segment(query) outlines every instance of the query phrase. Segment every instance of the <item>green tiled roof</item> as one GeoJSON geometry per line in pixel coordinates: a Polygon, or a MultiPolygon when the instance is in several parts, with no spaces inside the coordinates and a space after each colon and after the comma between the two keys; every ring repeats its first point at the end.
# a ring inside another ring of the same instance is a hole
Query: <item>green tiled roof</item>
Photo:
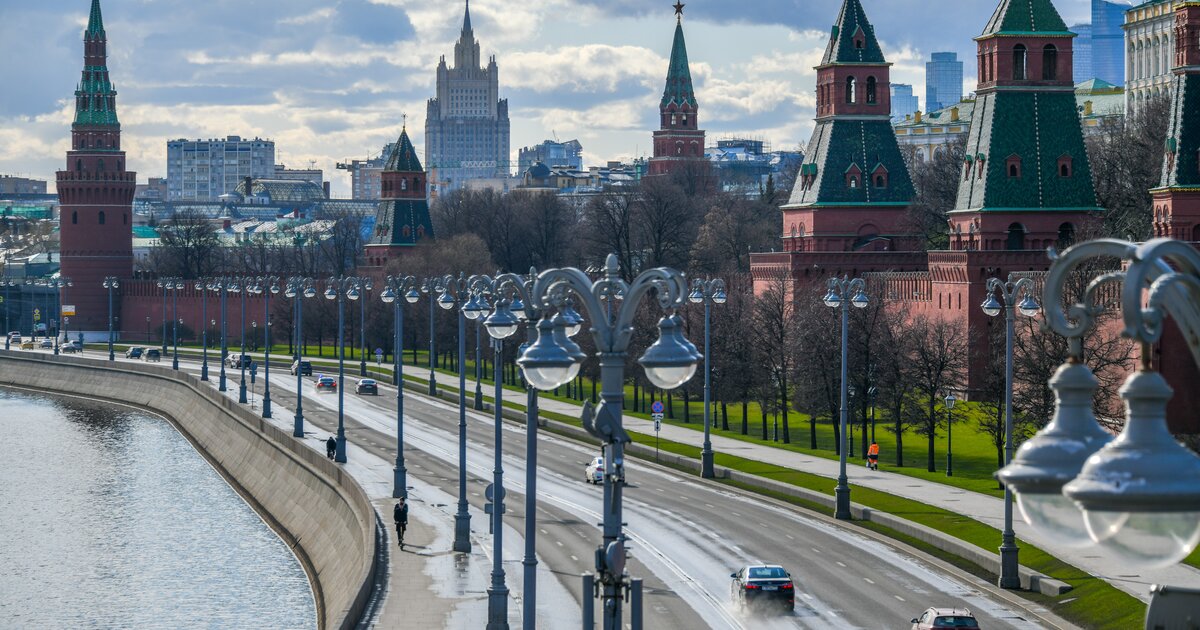
{"type": "Polygon", "coordinates": [[[983,178],[974,175],[960,181],[956,210],[1063,210],[1094,211],[1098,208],[1074,93],[1067,92],[999,92],[982,95],[977,100],[966,148],[966,153],[990,156],[984,163],[985,173],[983,178]],[[1071,177],[1060,177],[1057,160],[1064,155],[1072,158],[1071,177]],[[1021,159],[1021,177],[1008,177],[1007,162],[1012,155],[1021,159]]]}
{"type": "Polygon", "coordinates": [[[400,138],[395,144],[392,152],[389,156],[384,169],[386,171],[409,172],[424,172],[410,139],[405,128],[402,132],[400,138]]]}
{"type": "Polygon", "coordinates": [[[875,35],[874,29],[868,20],[860,0],[845,0],[837,21],[832,30],[831,38],[820,65],[839,64],[885,63],[885,59],[875,35]],[[856,35],[861,34],[862,49],[855,46],[856,35]]]}
{"type": "Polygon", "coordinates": [[[982,36],[1029,34],[1035,33],[1048,34],[1060,34],[1067,33],[1068,29],[1051,0],[1001,0],[994,14],[983,31],[982,36]]]}
{"type": "Polygon", "coordinates": [[[434,235],[428,204],[425,199],[385,200],[379,203],[376,216],[375,231],[369,245],[410,246],[418,244],[419,240],[431,240],[434,235]],[[418,240],[418,230],[422,234],[418,240]]]}
{"type": "Polygon", "coordinates": [[[805,162],[801,167],[801,175],[815,175],[815,182],[806,191],[798,181],[788,205],[793,206],[866,204],[909,204],[914,196],[914,188],[906,165],[902,157],[895,134],[888,120],[843,120],[835,118],[818,123],[805,153],[805,162]],[[877,189],[869,179],[878,166],[882,164],[888,173],[888,186],[877,189]],[[863,174],[857,188],[850,188],[846,181],[846,172],[855,165],[863,174]]]}
{"type": "Polygon", "coordinates": [[[697,103],[694,92],[684,36],[681,23],[677,21],[677,27],[675,31],[665,89],[660,106],[664,108],[673,102],[679,105],[687,104],[693,109],[697,109],[697,103]]]}
{"type": "Polygon", "coordinates": [[[1160,187],[1200,187],[1200,75],[1187,74],[1174,77],[1172,87],[1174,95],[1166,145],[1168,152],[1174,150],[1174,159],[1164,160],[1160,187]]]}
{"type": "MultiPolygon", "coordinates": [[[[81,80],[75,94],[77,99],[75,125],[119,125],[116,109],[116,92],[111,83],[106,65],[84,66],[81,80]]],[[[103,41],[105,36],[99,0],[93,0],[85,39],[103,41]]]]}
{"type": "Polygon", "coordinates": [[[90,35],[104,35],[104,29],[100,4],[100,0],[93,0],[92,3],[86,33],[90,35]]]}

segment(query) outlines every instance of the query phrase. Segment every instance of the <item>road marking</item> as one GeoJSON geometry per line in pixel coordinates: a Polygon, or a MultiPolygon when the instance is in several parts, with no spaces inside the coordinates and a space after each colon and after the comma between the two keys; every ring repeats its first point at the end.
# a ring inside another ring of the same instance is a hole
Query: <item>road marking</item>
{"type": "Polygon", "coordinates": [[[905,602],[906,600],[902,597],[898,595],[894,595],[895,599],[896,599],[901,602],[905,602]]]}
{"type": "Polygon", "coordinates": [[[847,565],[840,561],[835,562],[840,566],[844,568],[848,566],[847,565]]]}
{"type": "Polygon", "coordinates": [[[868,583],[874,585],[875,583],[874,581],[868,578],[864,577],[863,579],[868,583]]]}
{"type": "Polygon", "coordinates": [[[816,553],[822,553],[820,549],[816,548],[812,548],[812,552],[813,551],[816,553]]]}
{"type": "Polygon", "coordinates": [[[563,545],[564,544],[560,541],[555,541],[558,546],[562,547],[563,545]]]}
{"type": "Polygon", "coordinates": [[[705,503],[706,507],[711,508],[715,508],[715,506],[713,504],[705,503]]]}
{"type": "Polygon", "coordinates": [[[578,558],[574,555],[572,555],[570,556],[573,561],[578,561],[578,558]]]}
{"type": "Polygon", "coordinates": [[[540,529],[540,532],[545,535],[548,534],[547,530],[543,529],[540,529]]]}
{"type": "Polygon", "coordinates": [[[765,528],[767,528],[769,527],[766,523],[760,522],[759,521],[759,525],[765,528]]]}
{"type": "Polygon", "coordinates": [[[731,514],[734,516],[740,517],[742,515],[736,512],[732,512],[731,510],[731,514]]]}

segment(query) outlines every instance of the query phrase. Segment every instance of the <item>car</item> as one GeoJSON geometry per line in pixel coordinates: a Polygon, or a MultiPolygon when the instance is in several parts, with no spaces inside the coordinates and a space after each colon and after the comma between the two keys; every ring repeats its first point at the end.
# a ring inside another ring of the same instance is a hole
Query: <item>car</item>
{"type": "Polygon", "coordinates": [[[20,344],[22,341],[22,335],[18,332],[10,332],[9,337],[10,343],[15,344],[20,344]]]}
{"type": "Polygon", "coordinates": [[[70,341],[61,345],[60,352],[65,353],[74,353],[82,351],[82,345],[74,341],[70,341]]]}
{"type": "Polygon", "coordinates": [[[604,458],[599,456],[594,458],[585,466],[585,481],[594,484],[598,484],[603,482],[605,470],[604,465],[604,458]]]}
{"type": "Polygon", "coordinates": [[[226,357],[226,363],[228,367],[233,369],[250,368],[252,360],[250,356],[246,354],[235,355],[231,354],[226,357]]]}
{"type": "Polygon", "coordinates": [[[945,608],[929,607],[920,616],[911,620],[913,630],[958,629],[978,629],[979,625],[973,614],[969,609],[961,608],[945,608]]]}
{"type": "Polygon", "coordinates": [[[145,348],[139,347],[131,347],[126,350],[125,355],[126,359],[140,359],[145,351],[145,348]]]}
{"type": "Polygon", "coordinates": [[[49,339],[43,339],[40,343],[40,348],[45,349],[54,349],[54,342],[49,339]]]}
{"type": "Polygon", "coordinates": [[[337,391],[337,382],[333,377],[325,376],[319,376],[314,383],[315,387],[318,392],[325,391],[330,391],[332,392],[337,391]]]}
{"type": "Polygon", "coordinates": [[[32,350],[36,348],[36,344],[31,340],[29,341],[25,341],[20,344],[20,350],[32,350]]]}
{"type": "Polygon", "coordinates": [[[159,362],[161,359],[161,353],[158,349],[154,348],[150,348],[145,350],[142,355],[142,360],[148,362],[159,362]]]}
{"type": "Polygon", "coordinates": [[[373,379],[365,378],[358,381],[356,387],[356,394],[367,394],[378,395],[378,383],[373,379]]]}
{"type": "Polygon", "coordinates": [[[312,362],[300,360],[302,361],[294,361],[291,367],[291,374],[294,375],[298,374],[305,376],[312,376],[312,362]]]}
{"type": "Polygon", "coordinates": [[[731,600],[736,605],[740,605],[743,609],[758,608],[773,608],[789,612],[794,611],[795,599],[795,587],[790,574],[781,565],[752,564],[743,567],[731,575],[731,600]]]}

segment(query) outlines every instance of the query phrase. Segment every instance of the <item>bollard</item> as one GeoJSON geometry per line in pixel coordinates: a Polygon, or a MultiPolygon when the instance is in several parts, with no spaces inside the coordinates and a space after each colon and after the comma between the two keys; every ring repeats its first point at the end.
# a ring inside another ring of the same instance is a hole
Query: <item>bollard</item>
{"type": "Polygon", "coordinates": [[[582,626],[584,630],[594,630],[594,612],[595,590],[594,575],[589,573],[582,576],[583,582],[582,612],[583,622],[582,626]]]}
{"type": "Polygon", "coordinates": [[[631,578],[631,630],[642,630],[643,626],[642,611],[643,581],[641,578],[631,578]]]}

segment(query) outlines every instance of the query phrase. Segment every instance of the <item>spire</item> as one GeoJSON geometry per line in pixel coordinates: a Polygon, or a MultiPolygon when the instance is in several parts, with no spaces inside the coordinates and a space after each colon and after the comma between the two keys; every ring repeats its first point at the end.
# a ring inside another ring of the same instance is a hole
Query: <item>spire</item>
{"type": "Polygon", "coordinates": [[[466,5],[463,25],[462,30],[463,33],[473,32],[470,16],[469,5],[469,0],[466,0],[466,5]]]}
{"type": "Polygon", "coordinates": [[[1067,35],[1068,29],[1051,0],[1002,0],[979,39],[996,35],[1043,34],[1067,35]]]}
{"type": "Polygon", "coordinates": [[[845,0],[837,21],[832,29],[831,38],[824,56],[820,65],[841,64],[887,63],[876,38],[873,26],[869,21],[859,0],[845,0]]]}
{"type": "Polygon", "coordinates": [[[424,172],[418,158],[414,147],[407,133],[405,126],[385,166],[384,171],[405,172],[424,172]]]}
{"type": "MultiPolygon", "coordinates": [[[[690,71],[684,35],[680,18],[677,22],[664,94],[660,106],[666,108],[672,101],[679,105],[686,103],[694,110],[697,106],[690,71]]],[[[682,16],[681,12],[676,15],[682,16]]]]}
{"type": "Polygon", "coordinates": [[[97,35],[104,36],[104,29],[100,4],[100,0],[92,0],[92,2],[86,34],[89,36],[97,35]]]}

